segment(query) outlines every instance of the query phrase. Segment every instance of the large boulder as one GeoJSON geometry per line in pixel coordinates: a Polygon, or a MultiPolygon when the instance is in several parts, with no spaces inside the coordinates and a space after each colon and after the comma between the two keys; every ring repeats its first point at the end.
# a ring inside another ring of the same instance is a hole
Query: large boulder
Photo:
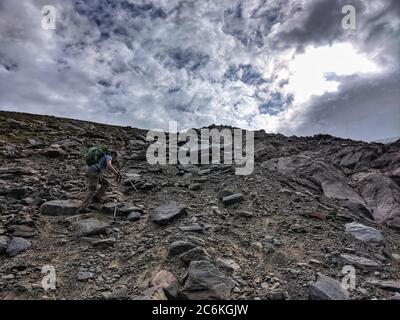
{"type": "Polygon", "coordinates": [[[40,209],[41,213],[41,214],[45,215],[54,216],[58,216],[73,215],[77,214],[81,203],[79,201],[75,200],[54,200],[43,203],[40,209]]]}
{"type": "Polygon", "coordinates": [[[160,225],[164,225],[168,223],[174,219],[183,215],[186,214],[186,207],[175,203],[171,203],[163,205],[162,205],[154,209],[151,213],[151,220],[155,223],[160,225]]]}
{"type": "Polygon", "coordinates": [[[345,230],[346,232],[351,234],[356,238],[362,241],[367,242],[375,242],[379,243],[379,242],[383,241],[383,236],[381,232],[371,227],[368,227],[364,225],[359,223],[353,222],[354,223],[349,223],[345,225],[345,230]]]}
{"type": "Polygon", "coordinates": [[[196,300],[223,299],[228,299],[230,296],[232,291],[235,286],[234,282],[224,274],[216,267],[208,261],[192,261],[189,266],[187,278],[183,288],[180,292],[180,296],[185,299],[196,300]]]}
{"type": "Polygon", "coordinates": [[[308,287],[309,297],[312,300],[348,300],[349,298],[348,292],[341,286],[340,282],[332,278],[319,273],[317,276],[317,281],[313,283],[310,283],[308,287]]]}

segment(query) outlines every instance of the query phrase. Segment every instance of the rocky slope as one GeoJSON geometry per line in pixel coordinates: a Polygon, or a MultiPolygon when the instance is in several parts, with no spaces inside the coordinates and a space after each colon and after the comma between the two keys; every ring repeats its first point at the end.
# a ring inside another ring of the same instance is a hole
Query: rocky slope
{"type": "Polygon", "coordinates": [[[251,176],[237,176],[230,165],[151,166],[146,161],[146,131],[127,127],[119,127],[51,117],[0,112],[0,299],[280,299],[397,299],[400,288],[400,141],[388,145],[350,141],[329,136],[291,137],[255,132],[255,170],[251,176]],[[85,191],[84,156],[88,146],[102,142],[121,151],[119,165],[126,176],[121,186],[115,183],[107,194],[103,205],[93,207],[91,214],[77,215],[76,211],[85,191]],[[44,290],[42,286],[42,267],[52,265],[56,273],[56,289],[44,290]],[[346,265],[355,267],[355,287],[345,291],[340,283],[346,275],[341,272],[346,265]]]}

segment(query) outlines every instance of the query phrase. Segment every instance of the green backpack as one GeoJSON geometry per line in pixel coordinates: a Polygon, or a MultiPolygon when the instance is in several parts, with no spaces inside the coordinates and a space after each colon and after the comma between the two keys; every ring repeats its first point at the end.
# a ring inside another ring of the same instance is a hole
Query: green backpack
{"type": "Polygon", "coordinates": [[[93,165],[98,163],[102,156],[103,157],[107,152],[108,154],[108,148],[104,145],[98,145],[91,147],[88,151],[86,157],[86,164],[89,166],[93,165]]]}

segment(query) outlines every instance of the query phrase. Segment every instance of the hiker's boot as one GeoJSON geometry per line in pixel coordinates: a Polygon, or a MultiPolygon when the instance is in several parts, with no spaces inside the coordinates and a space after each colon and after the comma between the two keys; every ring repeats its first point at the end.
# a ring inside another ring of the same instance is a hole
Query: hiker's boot
{"type": "Polygon", "coordinates": [[[97,197],[93,197],[92,202],[94,204],[102,204],[102,200],[97,197]]]}

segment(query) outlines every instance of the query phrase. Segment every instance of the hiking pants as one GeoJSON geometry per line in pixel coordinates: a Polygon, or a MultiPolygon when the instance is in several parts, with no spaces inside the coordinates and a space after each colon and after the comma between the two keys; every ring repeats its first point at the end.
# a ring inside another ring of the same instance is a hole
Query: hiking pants
{"type": "Polygon", "coordinates": [[[104,178],[101,174],[101,173],[90,167],[87,167],[85,174],[87,178],[87,180],[88,188],[87,193],[82,203],[81,208],[82,209],[86,209],[89,205],[92,202],[93,198],[101,199],[104,195],[105,193],[108,189],[110,185],[109,181],[104,178]],[[101,188],[97,189],[99,184],[101,188]]]}

